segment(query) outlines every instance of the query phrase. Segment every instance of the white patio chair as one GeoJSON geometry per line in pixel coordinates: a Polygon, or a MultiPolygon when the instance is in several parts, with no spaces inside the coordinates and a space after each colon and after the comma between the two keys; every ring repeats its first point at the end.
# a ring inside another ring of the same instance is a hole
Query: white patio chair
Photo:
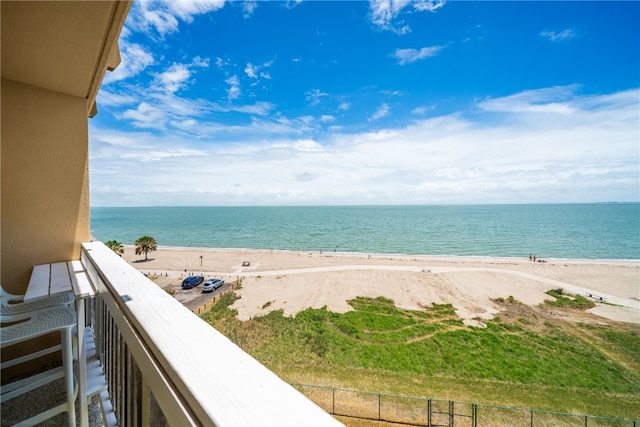
{"type": "MultiPolygon", "coordinates": [[[[6,347],[54,332],[60,332],[63,365],[29,377],[2,386],[0,397],[0,402],[5,402],[60,378],[64,378],[66,397],[66,402],[44,411],[17,424],[17,426],[32,426],[65,411],[68,411],[69,426],[75,426],[75,400],[77,387],[74,391],[73,364],[73,330],[76,325],[76,318],[74,310],[67,306],[55,306],[39,310],[11,315],[1,315],[0,320],[3,325],[0,329],[0,346],[4,351],[6,347]]],[[[0,368],[4,369],[42,356],[42,352],[38,351],[1,363],[0,368]]]]}
{"type": "Polygon", "coordinates": [[[24,295],[12,294],[8,292],[0,285],[0,315],[14,315],[59,305],[68,306],[74,302],[74,296],[72,292],[68,292],[54,295],[49,297],[43,298],[28,302],[23,302],[24,295]]]}

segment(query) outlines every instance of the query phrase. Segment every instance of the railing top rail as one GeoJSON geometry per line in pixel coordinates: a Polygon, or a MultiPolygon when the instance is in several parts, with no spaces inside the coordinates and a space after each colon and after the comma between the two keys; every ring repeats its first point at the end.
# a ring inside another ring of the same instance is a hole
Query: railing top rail
{"type": "Polygon", "coordinates": [[[110,294],[143,341],[154,360],[170,378],[168,382],[176,387],[176,395],[182,397],[183,401],[200,424],[221,426],[230,425],[296,425],[317,426],[340,425],[340,423],[290,385],[285,382],[204,321],[192,313],[179,302],[123,260],[101,242],[89,242],[82,245],[87,258],[99,272],[107,288],[98,291],[110,294]]]}

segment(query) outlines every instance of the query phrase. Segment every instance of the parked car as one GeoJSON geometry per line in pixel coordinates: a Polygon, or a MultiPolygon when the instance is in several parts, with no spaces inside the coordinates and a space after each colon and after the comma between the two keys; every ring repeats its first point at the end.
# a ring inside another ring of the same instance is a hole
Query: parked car
{"type": "Polygon", "coordinates": [[[185,289],[191,289],[199,285],[204,281],[204,277],[202,276],[188,276],[182,283],[182,288],[185,289]]]}
{"type": "Polygon", "coordinates": [[[223,286],[225,281],[221,279],[217,279],[213,278],[206,281],[203,286],[202,291],[204,293],[208,292],[212,292],[217,289],[223,286]]]}

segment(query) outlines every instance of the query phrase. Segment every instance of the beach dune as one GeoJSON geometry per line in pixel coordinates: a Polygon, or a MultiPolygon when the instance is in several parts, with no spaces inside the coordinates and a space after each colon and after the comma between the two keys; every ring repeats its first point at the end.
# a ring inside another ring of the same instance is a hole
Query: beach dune
{"type": "MultiPolygon", "coordinates": [[[[469,325],[481,326],[501,310],[495,299],[512,297],[523,304],[534,306],[553,298],[545,292],[562,287],[567,293],[583,295],[597,304],[577,320],[594,322],[609,320],[640,324],[640,261],[606,261],[547,259],[542,262],[533,262],[528,259],[506,258],[454,257],[323,252],[160,247],[149,255],[149,261],[144,262],[144,256],[136,256],[132,246],[125,246],[124,259],[143,272],[163,276],[155,281],[161,286],[180,288],[181,278],[193,273],[233,281],[242,278],[242,288],[236,291],[240,297],[233,306],[238,312],[239,319],[246,320],[281,308],[285,315],[292,316],[304,309],[325,307],[332,312],[345,312],[351,309],[347,301],[356,297],[386,297],[392,299],[399,308],[421,310],[434,304],[452,304],[459,316],[469,325]]],[[[186,291],[197,296],[199,290],[186,291]]]]}

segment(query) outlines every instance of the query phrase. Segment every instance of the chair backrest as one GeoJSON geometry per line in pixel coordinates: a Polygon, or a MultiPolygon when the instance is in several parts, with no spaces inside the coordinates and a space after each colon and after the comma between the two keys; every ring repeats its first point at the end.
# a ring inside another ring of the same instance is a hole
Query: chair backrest
{"type": "Polygon", "coordinates": [[[18,295],[7,292],[0,286],[0,316],[12,315],[30,312],[56,306],[68,306],[74,302],[74,297],[72,292],[68,292],[54,295],[49,297],[37,299],[37,300],[27,302],[23,302],[24,295],[18,295]]]}
{"type": "Polygon", "coordinates": [[[23,299],[24,295],[11,294],[5,290],[4,289],[0,283],[0,304],[5,305],[5,304],[18,303],[23,301],[23,299]]]}

